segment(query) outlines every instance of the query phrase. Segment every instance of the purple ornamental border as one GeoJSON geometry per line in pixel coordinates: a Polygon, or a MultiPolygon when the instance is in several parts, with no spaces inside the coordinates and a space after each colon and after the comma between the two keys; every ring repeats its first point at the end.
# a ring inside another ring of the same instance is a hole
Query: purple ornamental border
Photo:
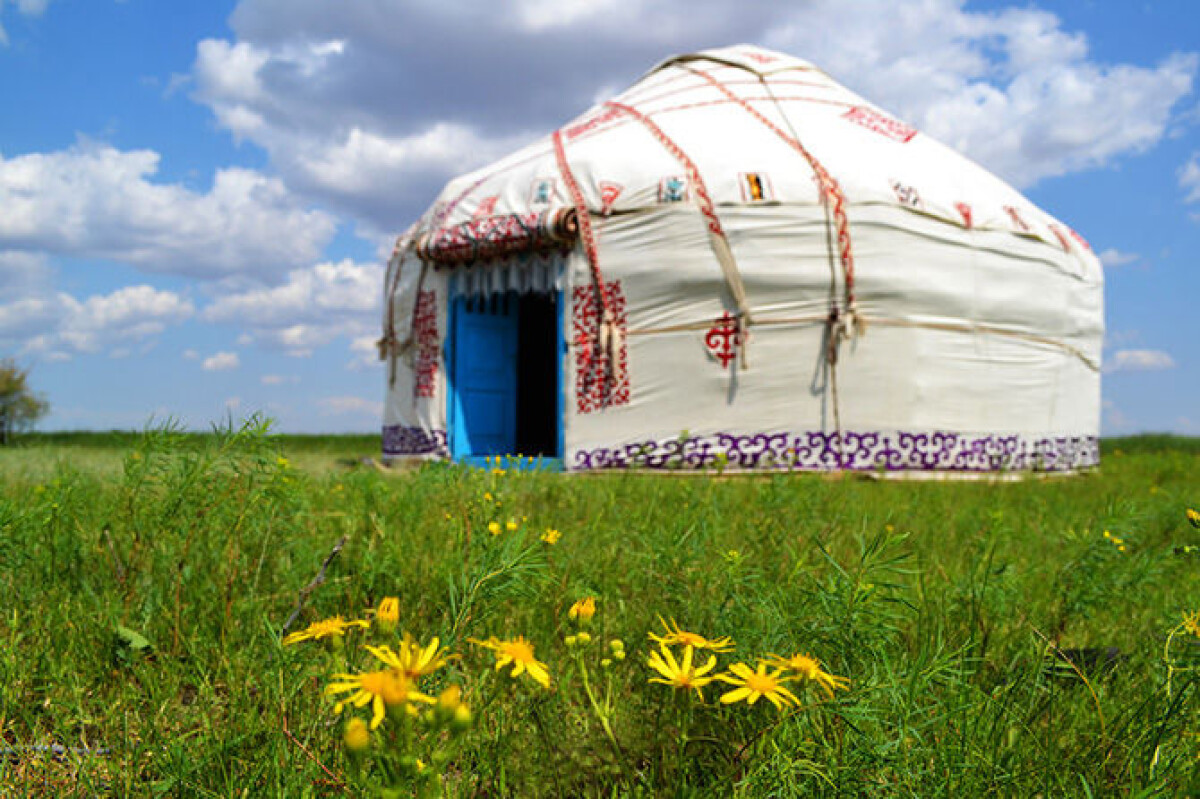
{"type": "Polygon", "coordinates": [[[915,433],[843,432],[839,449],[837,433],[815,431],[799,433],[717,433],[705,436],[682,436],[674,439],[645,441],[618,447],[576,451],[571,469],[580,470],[641,468],[646,469],[700,469],[720,466],[727,469],[789,470],[918,471],[981,472],[1018,471],[1062,472],[1097,466],[1099,462],[1099,438],[1095,436],[1028,437],[1017,434],[970,435],[950,432],[915,433]]]}
{"type": "Polygon", "coordinates": [[[445,457],[449,455],[446,430],[426,430],[422,428],[397,425],[382,427],[382,452],[384,456],[423,455],[431,455],[445,457]]]}

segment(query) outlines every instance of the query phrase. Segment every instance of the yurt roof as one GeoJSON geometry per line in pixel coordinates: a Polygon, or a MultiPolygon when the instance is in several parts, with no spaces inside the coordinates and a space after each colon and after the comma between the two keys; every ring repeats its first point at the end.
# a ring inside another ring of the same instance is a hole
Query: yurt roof
{"type": "Polygon", "coordinates": [[[551,211],[573,208],[573,200],[560,175],[564,156],[588,210],[615,215],[658,205],[664,178],[685,173],[680,164],[690,162],[704,179],[701,187],[717,207],[752,202],[744,195],[746,174],[760,175],[769,185],[768,204],[815,204],[822,202],[817,168],[832,176],[849,205],[880,204],[903,207],[966,228],[989,228],[1037,238],[1077,254],[1098,269],[1083,239],[1029,202],[1020,193],[982,167],[843,87],[808,61],[746,44],[668,58],[616,97],[593,106],[557,131],[562,152],[557,151],[553,133],[486,167],[450,181],[418,227],[425,232],[481,217],[551,211]]]}

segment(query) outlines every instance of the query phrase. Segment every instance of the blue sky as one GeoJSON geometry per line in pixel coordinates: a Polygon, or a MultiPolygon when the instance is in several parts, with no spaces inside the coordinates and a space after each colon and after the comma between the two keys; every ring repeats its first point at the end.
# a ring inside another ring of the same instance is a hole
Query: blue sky
{"type": "Polygon", "coordinates": [[[0,0],[0,356],[15,356],[53,405],[43,429],[134,428],[168,416],[200,429],[227,416],[263,410],[286,432],[377,430],[384,382],[373,356],[383,264],[394,237],[428,205],[445,179],[496,158],[564,123],[671,54],[745,41],[807,58],[854,90],[992,169],[1088,238],[1107,268],[1103,433],[1170,431],[1200,435],[1200,327],[1194,310],[1200,287],[1200,4],[1186,0],[1143,2],[995,2],[860,0],[515,0],[508,2],[409,0],[187,0],[0,0]]]}

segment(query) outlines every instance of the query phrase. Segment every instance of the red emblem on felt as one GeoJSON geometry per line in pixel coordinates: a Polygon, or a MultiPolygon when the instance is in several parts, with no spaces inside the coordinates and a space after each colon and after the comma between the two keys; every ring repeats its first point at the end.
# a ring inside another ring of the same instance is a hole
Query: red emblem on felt
{"type": "Polygon", "coordinates": [[[494,195],[482,199],[474,214],[474,218],[477,219],[493,215],[498,201],[498,196],[494,195]]]}
{"type": "Polygon", "coordinates": [[[602,205],[600,211],[601,215],[608,216],[611,212],[614,204],[623,190],[623,185],[612,182],[603,181],[599,183],[602,205]]]}
{"type": "Polygon", "coordinates": [[[736,358],[736,349],[741,343],[741,338],[738,331],[737,318],[726,312],[718,318],[706,334],[704,340],[705,346],[709,353],[720,362],[722,369],[726,367],[736,358]]]}
{"type": "Polygon", "coordinates": [[[1015,207],[1011,206],[1003,206],[1004,211],[1008,214],[1014,225],[1018,230],[1024,233],[1028,233],[1032,230],[1015,207]]]}
{"type": "Polygon", "coordinates": [[[1091,251],[1090,244],[1081,235],[1071,228],[1068,228],[1068,232],[1072,238],[1074,238],[1086,251],[1091,251]]]}
{"type": "Polygon", "coordinates": [[[961,215],[963,219],[965,227],[969,229],[973,228],[973,215],[971,206],[962,202],[958,202],[955,206],[958,211],[961,215]]]}

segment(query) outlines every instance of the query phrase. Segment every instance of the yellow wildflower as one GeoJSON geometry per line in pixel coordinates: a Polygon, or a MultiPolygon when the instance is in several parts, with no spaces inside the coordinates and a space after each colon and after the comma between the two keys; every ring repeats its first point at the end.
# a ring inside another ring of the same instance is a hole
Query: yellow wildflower
{"type": "Polygon", "coordinates": [[[395,631],[399,620],[399,602],[398,597],[386,597],[381,602],[375,616],[375,625],[385,634],[389,634],[395,631]]]}
{"type": "Polygon", "coordinates": [[[440,639],[435,636],[428,645],[423,647],[405,631],[398,652],[385,645],[380,647],[366,646],[367,650],[379,660],[403,674],[406,678],[415,682],[445,665],[449,659],[443,650],[439,650],[440,639]]]}
{"type": "Polygon", "coordinates": [[[507,531],[512,532],[518,530],[518,523],[511,519],[506,522],[505,527],[507,531]]]}
{"type": "Polygon", "coordinates": [[[366,628],[370,626],[367,621],[357,620],[345,621],[340,615],[331,618],[312,623],[306,629],[289,634],[283,640],[283,645],[290,645],[306,640],[319,640],[329,637],[342,637],[347,630],[356,627],[366,628]]]}
{"type": "Polygon", "coordinates": [[[561,539],[561,533],[557,529],[551,528],[547,528],[545,532],[541,537],[541,540],[548,545],[554,545],[561,539]]]}
{"type": "Polygon", "coordinates": [[[1190,613],[1184,613],[1183,620],[1183,626],[1185,630],[1200,639],[1200,611],[1195,611],[1190,613]]]}
{"type": "Polygon", "coordinates": [[[850,686],[848,679],[834,675],[823,670],[820,661],[806,654],[795,654],[790,657],[784,658],[774,655],[770,656],[769,660],[771,664],[811,682],[815,682],[826,691],[829,697],[833,697],[835,689],[846,689],[850,686]]]}
{"type": "Polygon", "coordinates": [[[329,696],[341,693],[350,693],[349,697],[340,700],[335,704],[334,713],[340,713],[348,705],[361,708],[371,703],[373,714],[369,729],[375,730],[384,719],[387,706],[399,706],[414,701],[434,704],[434,699],[413,689],[410,681],[399,671],[390,668],[383,670],[358,674],[334,674],[332,683],[325,688],[324,695],[329,696]]]}
{"type": "Polygon", "coordinates": [[[502,531],[501,525],[497,521],[493,521],[488,523],[487,528],[490,534],[494,536],[499,535],[502,531]]]}
{"type": "Polygon", "coordinates": [[[471,643],[493,650],[496,654],[496,671],[512,664],[511,676],[515,679],[526,673],[536,682],[548,689],[550,685],[550,678],[546,665],[536,659],[532,643],[522,636],[512,640],[500,640],[493,636],[486,640],[468,639],[471,643]]]}
{"type": "Polygon", "coordinates": [[[778,710],[782,710],[784,705],[793,706],[798,705],[799,701],[783,684],[784,680],[780,678],[780,669],[767,673],[767,663],[760,661],[756,671],[752,671],[746,664],[738,662],[732,665],[729,672],[716,676],[719,680],[735,686],[735,689],[722,695],[719,700],[725,704],[746,700],[751,706],[761,697],[766,697],[778,710]]]}
{"type": "Polygon", "coordinates": [[[1190,524],[1196,529],[1200,529],[1200,513],[1190,507],[1186,509],[1186,516],[1190,524]]]}
{"type": "Polygon", "coordinates": [[[668,685],[674,688],[693,689],[703,702],[702,687],[712,682],[716,677],[705,676],[716,666],[716,655],[711,655],[705,664],[693,666],[694,647],[686,646],[680,661],[676,661],[674,655],[666,645],[660,645],[660,652],[652,652],[647,662],[649,666],[661,675],[661,677],[651,677],[648,681],[668,685]]]}
{"type": "Polygon", "coordinates": [[[590,595],[582,599],[576,601],[568,611],[569,618],[573,621],[577,621],[582,624],[590,622],[594,615],[596,610],[595,605],[596,601],[595,597],[590,595]]]}
{"type": "Polygon", "coordinates": [[[665,631],[664,635],[657,635],[652,632],[648,634],[650,638],[661,645],[678,645],[691,646],[697,649],[707,649],[717,652],[724,652],[732,650],[735,646],[733,642],[728,636],[716,639],[709,639],[698,634],[682,630],[672,617],[669,623],[660,616],[659,620],[665,631]]]}

